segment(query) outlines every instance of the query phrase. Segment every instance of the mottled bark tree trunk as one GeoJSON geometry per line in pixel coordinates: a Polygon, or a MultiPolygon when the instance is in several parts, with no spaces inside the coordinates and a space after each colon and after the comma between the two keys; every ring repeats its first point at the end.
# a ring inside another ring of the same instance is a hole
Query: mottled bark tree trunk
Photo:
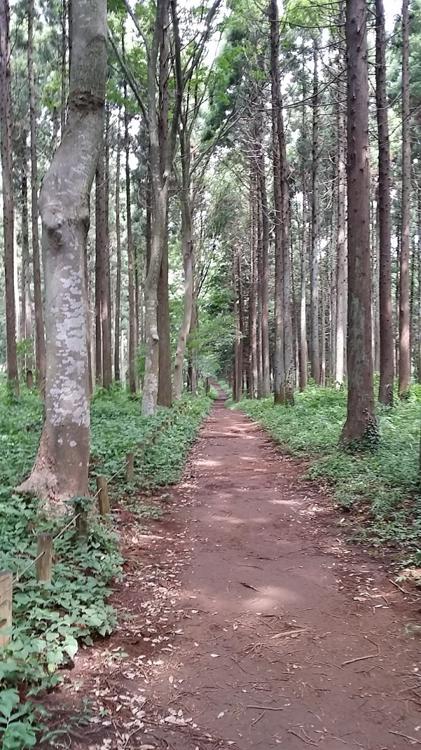
{"type": "Polygon", "coordinates": [[[16,313],[14,279],[14,206],[13,183],[12,148],[12,131],[10,49],[9,26],[10,17],[8,0],[0,0],[0,146],[2,170],[3,220],[5,292],[7,369],[7,378],[10,386],[16,394],[19,390],[16,344],[16,313]]]}
{"type": "Polygon", "coordinates": [[[346,7],[347,85],[347,138],[348,142],[347,169],[348,195],[348,327],[347,350],[348,387],[347,418],[341,435],[342,443],[354,447],[374,447],[379,437],[374,412],[371,316],[370,218],[370,183],[368,125],[368,102],[367,15],[366,0],[348,0],[346,7]]]}
{"type": "Polygon", "coordinates": [[[403,0],[402,7],[402,183],[401,218],[402,222],[399,285],[400,292],[399,297],[399,398],[405,398],[409,395],[411,374],[410,357],[410,317],[409,272],[411,208],[411,157],[409,63],[409,0],[403,0]]]}
{"type": "Polygon", "coordinates": [[[63,138],[44,179],[40,197],[40,208],[42,220],[46,299],[46,338],[47,364],[45,398],[45,421],[37,457],[31,476],[21,487],[21,491],[34,491],[57,511],[64,511],[63,499],[88,494],[89,432],[90,415],[89,410],[87,339],[87,305],[84,260],[89,219],[89,198],[99,154],[103,124],[107,54],[106,4],[104,0],[94,0],[88,5],[82,0],[72,0],[73,43],[68,118],[63,138]]]}
{"type": "Polygon", "coordinates": [[[38,226],[38,167],[36,93],[33,53],[34,0],[28,0],[28,47],[27,54],[29,98],[30,134],[31,176],[31,212],[32,246],[34,289],[35,326],[36,378],[42,393],[44,389],[46,370],[46,358],[42,285],[41,278],[39,231],[38,226]]]}

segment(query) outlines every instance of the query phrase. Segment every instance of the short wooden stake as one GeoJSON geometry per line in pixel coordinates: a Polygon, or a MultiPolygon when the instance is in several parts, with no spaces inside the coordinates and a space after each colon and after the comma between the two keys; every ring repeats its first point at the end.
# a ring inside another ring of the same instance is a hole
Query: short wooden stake
{"type": "Polygon", "coordinates": [[[127,454],[126,467],[126,478],[128,483],[130,483],[134,481],[134,453],[132,452],[127,454]]]}
{"type": "Polygon", "coordinates": [[[106,479],[102,476],[96,476],[96,483],[98,494],[98,502],[99,512],[101,516],[107,516],[110,512],[110,502],[108,492],[108,487],[106,479]]]}
{"type": "Polygon", "coordinates": [[[32,370],[28,369],[26,372],[26,384],[29,390],[33,388],[33,374],[32,370]]]}
{"type": "Polygon", "coordinates": [[[11,632],[4,632],[6,629],[10,631],[12,624],[12,603],[13,577],[11,572],[7,571],[0,571],[0,647],[4,647],[10,642],[11,636],[11,632]]]}
{"type": "Polygon", "coordinates": [[[42,533],[37,536],[37,551],[36,572],[37,581],[43,583],[47,583],[51,582],[52,574],[53,552],[53,543],[51,535],[46,533],[42,533]]]}
{"type": "Polygon", "coordinates": [[[86,538],[88,534],[88,515],[87,511],[80,508],[80,506],[76,508],[77,515],[76,522],[76,528],[78,537],[82,538],[86,538]]]}

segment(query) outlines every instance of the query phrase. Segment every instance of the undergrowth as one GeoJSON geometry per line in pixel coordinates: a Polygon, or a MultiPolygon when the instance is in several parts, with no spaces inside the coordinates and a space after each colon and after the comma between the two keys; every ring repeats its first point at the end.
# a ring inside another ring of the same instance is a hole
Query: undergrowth
{"type": "Polygon", "coordinates": [[[394,408],[377,407],[381,443],[376,451],[355,454],[340,449],[338,442],[346,414],[346,393],[335,389],[311,386],[303,393],[297,394],[295,407],[274,406],[272,399],[258,401],[244,400],[239,407],[266,429],[273,438],[292,454],[298,456],[311,456],[313,460],[308,473],[311,478],[325,481],[332,487],[339,506],[356,514],[357,524],[355,538],[377,546],[387,544],[401,548],[404,564],[421,563],[420,539],[421,535],[421,499],[419,469],[420,421],[421,386],[413,386],[409,399],[401,402],[396,398],[394,408]]]}
{"type": "MultiPolygon", "coordinates": [[[[115,613],[107,602],[112,581],[121,574],[122,559],[119,550],[117,537],[108,523],[103,523],[92,513],[87,539],[76,540],[73,526],[55,542],[53,579],[50,584],[37,584],[33,566],[14,584],[12,640],[0,652],[0,746],[5,750],[21,750],[35,746],[43,718],[43,712],[39,702],[34,703],[33,697],[54,686],[60,681],[60,668],[70,665],[80,645],[92,643],[93,637],[109,635],[115,624],[115,613]]],[[[211,401],[207,398],[184,399],[171,410],[161,408],[152,419],[140,416],[140,403],[118,388],[109,393],[98,391],[92,402],[91,480],[98,473],[108,477],[117,474],[110,488],[111,500],[128,497],[139,520],[160,515],[157,508],[135,498],[138,490],[177,482],[183,467],[186,455],[211,401]],[[129,486],[126,482],[124,464],[128,451],[135,451],[135,478],[129,486]],[[158,436],[152,445],[150,440],[154,433],[158,436]]],[[[17,495],[13,489],[30,470],[36,453],[42,424],[42,406],[35,393],[24,391],[19,399],[10,399],[4,387],[0,392],[0,568],[19,575],[36,555],[36,535],[45,531],[54,535],[66,525],[66,519],[47,520],[38,514],[36,500],[17,495]]],[[[75,512],[70,504],[69,513],[75,512]]]]}

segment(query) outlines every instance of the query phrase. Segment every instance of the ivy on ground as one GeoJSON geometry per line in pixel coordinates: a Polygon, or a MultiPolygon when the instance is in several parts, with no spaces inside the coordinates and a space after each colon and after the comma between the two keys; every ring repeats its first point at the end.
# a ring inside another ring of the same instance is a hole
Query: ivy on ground
{"type": "MultiPolygon", "coordinates": [[[[112,581],[121,574],[122,562],[117,535],[92,513],[87,538],[76,540],[73,526],[55,542],[53,579],[49,584],[37,583],[33,566],[14,584],[12,638],[8,646],[2,649],[0,660],[0,744],[3,750],[21,750],[35,746],[42,721],[42,707],[30,699],[60,682],[60,668],[70,665],[81,644],[91,645],[94,636],[108,636],[115,624],[115,612],[107,602],[112,581]]],[[[99,390],[92,401],[92,432],[91,475],[93,488],[95,475],[115,476],[109,491],[113,500],[131,494],[136,509],[136,491],[173,483],[180,477],[188,450],[210,405],[208,397],[185,398],[171,409],[160,409],[153,418],[141,417],[139,402],[119,388],[107,393],[99,390]],[[132,450],[135,454],[135,477],[131,486],[126,483],[124,467],[126,455],[132,450]]],[[[66,525],[66,519],[48,520],[39,515],[35,499],[15,494],[14,488],[30,470],[36,453],[42,424],[42,404],[35,393],[25,390],[19,399],[10,399],[5,386],[0,393],[0,569],[7,569],[17,577],[36,556],[36,535],[46,531],[54,536],[66,525]]],[[[139,517],[148,516],[148,507],[139,501],[139,517]]],[[[69,514],[73,514],[75,508],[69,503],[69,514]]]]}
{"type": "Polygon", "coordinates": [[[421,386],[413,385],[409,400],[401,401],[396,397],[394,408],[378,407],[379,443],[376,450],[361,452],[342,451],[339,440],[346,413],[346,391],[310,386],[304,393],[296,394],[296,405],[292,408],[273,404],[273,399],[241,401],[240,408],[265,428],[274,439],[294,456],[311,456],[313,460],[309,473],[310,478],[327,481],[334,491],[335,498],[342,509],[354,512],[357,529],[354,535],[357,540],[362,540],[376,546],[387,544],[399,547],[404,564],[419,564],[421,560],[420,540],[421,536],[421,502],[419,464],[421,386]]]}

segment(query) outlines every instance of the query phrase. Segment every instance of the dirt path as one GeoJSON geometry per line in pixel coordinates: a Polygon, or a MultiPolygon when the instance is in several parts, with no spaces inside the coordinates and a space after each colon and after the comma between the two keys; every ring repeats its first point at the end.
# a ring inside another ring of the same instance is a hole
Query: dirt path
{"type": "Polygon", "coordinates": [[[420,643],[405,627],[416,619],[416,608],[389,583],[381,565],[338,538],[337,520],[315,487],[302,479],[303,465],[279,453],[271,441],[245,417],[217,404],[203,428],[186,476],[172,497],[172,520],[140,549],[135,539],[125,585],[119,590],[120,603],[132,613],[110,644],[81,658],[68,686],[72,693],[77,679],[84,694],[93,691],[110,704],[121,703],[125,724],[118,713],[101,728],[102,735],[71,746],[95,748],[167,748],[181,750],[217,748],[302,750],[309,745],[328,750],[402,750],[421,744],[421,670],[418,671],[420,643]],[[115,644],[123,645],[130,658],[119,665],[109,659],[115,644]],[[133,704],[141,707],[136,724],[133,704]]]}

